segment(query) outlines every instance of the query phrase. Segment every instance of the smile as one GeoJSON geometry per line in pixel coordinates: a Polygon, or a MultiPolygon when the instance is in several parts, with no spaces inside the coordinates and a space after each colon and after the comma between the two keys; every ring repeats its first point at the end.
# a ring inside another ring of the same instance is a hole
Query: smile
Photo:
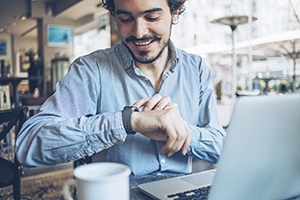
{"type": "Polygon", "coordinates": [[[148,45],[152,42],[154,41],[152,40],[148,40],[150,41],[135,41],[134,44],[138,46],[143,46],[148,45]]]}
{"type": "Polygon", "coordinates": [[[146,36],[142,38],[139,38],[139,39],[133,36],[131,36],[125,39],[125,41],[129,44],[131,42],[136,46],[140,47],[149,45],[155,41],[158,40],[156,41],[160,40],[160,38],[156,36],[146,36]]]}

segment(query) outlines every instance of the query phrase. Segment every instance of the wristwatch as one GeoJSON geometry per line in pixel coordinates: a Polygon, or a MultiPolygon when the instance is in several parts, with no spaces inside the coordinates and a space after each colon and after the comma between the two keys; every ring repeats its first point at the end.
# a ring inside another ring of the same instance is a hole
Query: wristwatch
{"type": "Polygon", "coordinates": [[[122,113],[123,125],[127,134],[134,134],[136,133],[132,130],[131,123],[131,116],[133,112],[139,111],[137,107],[133,106],[125,106],[123,109],[122,113]]]}

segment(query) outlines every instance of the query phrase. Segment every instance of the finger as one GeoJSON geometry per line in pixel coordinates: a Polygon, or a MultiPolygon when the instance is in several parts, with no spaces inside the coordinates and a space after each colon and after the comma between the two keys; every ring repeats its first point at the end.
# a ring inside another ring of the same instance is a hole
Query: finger
{"type": "Polygon", "coordinates": [[[174,108],[178,108],[178,105],[175,103],[170,103],[166,105],[163,109],[164,110],[168,110],[174,108]]]}
{"type": "Polygon", "coordinates": [[[185,137],[181,134],[179,133],[183,131],[183,128],[179,128],[178,130],[174,129],[171,133],[173,134],[168,133],[169,136],[168,137],[166,143],[162,148],[162,152],[168,156],[170,157],[171,156],[175,153],[181,150],[183,145],[185,141],[185,137]]]}
{"type": "Polygon", "coordinates": [[[168,96],[166,96],[161,99],[160,100],[154,107],[153,110],[160,110],[165,109],[165,107],[169,105],[170,106],[172,102],[170,97],[168,96]]]}
{"type": "Polygon", "coordinates": [[[175,153],[181,150],[182,150],[183,147],[186,140],[186,137],[181,136],[183,135],[177,134],[177,136],[176,140],[173,145],[170,149],[168,153],[167,152],[167,156],[169,156],[169,157],[173,155],[175,153]]]}
{"type": "Polygon", "coordinates": [[[182,148],[182,151],[181,151],[183,155],[186,155],[188,149],[192,140],[191,132],[189,132],[188,136],[185,141],[182,148]]]}
{"type": "Polygon", "coordinates": [[[181,150],[184,143],[184,140],[177,140],[169,151],[168,153],[167,151],[167,156],[169,157],[173,155],[175,153],[181,150]]]}
{"type": "Polygon", "coordinates": [[[175,134],[176,132],[174,128],[170,126],[169,128],[170,129],[166,131],[167,136],[168,135],[166,139],[166,143],[161,147],[161,153],[166,154],[170,151],[176,140],[176,136],[175,134]]]}
{"type": "Polygon", "coordinates": [[[152,110],[155,106],[162,98],[159,94],[156,94],[150,98],[147,102],[145,102],[143,106],[144,106],[143,111],[147,111],[152,110]]]}
{"type": "Polygon", "coordinates": [[[180,125],[180,124],[181,123],[175,124],[174,123],[175,127],[174,130],[176,131],[175,135],[173,137],[175,138],[174,141],[166,142],[166,146],[164,146],[163,151],[166,154],[170,157],[171,156],[175,153],[181,150],[182,154],[185,155],[190,145],[191,141],[191,131],[185,121],[182,122],[184,123],[180,125]],[[177,126],[178,124],[179,124],[179,126],[177,126]],[[174,143],[171,143],[172,142],[174,143]]]}
{"type": "Polygon", "coordinates": [[[185,140],[183,145],[181,151],[183,155],[186,155],[188,149],[192,140],[192,132],[187,123],[185,121],[184,123],[186,134],[185,140]]]}
{"type": "Polygon", "coordinates": [[[138,107],[136,108],[141,108],[148,100],[149,99],[143,98],[139,100],[134,103],[133,102],[133,106],[138,107]]]}

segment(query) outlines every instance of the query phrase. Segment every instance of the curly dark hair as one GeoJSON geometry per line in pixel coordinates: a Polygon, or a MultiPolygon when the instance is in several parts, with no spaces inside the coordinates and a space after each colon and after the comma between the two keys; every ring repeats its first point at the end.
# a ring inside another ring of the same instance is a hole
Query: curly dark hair
{"type": "MultiPolygon", "coordinates": [[[[185,4],[186,0],[168,0],[168,3],[170,8],[170,12],[173,13],[177,10],[179,10],[179,14],[183,13],[185,11],[185,7],[184,2],[185,4]]],[[[114,17],[115,14],[115,9],[114,0],[102,0],[102,7],[103,7],[109,11],[114,17]]]]}

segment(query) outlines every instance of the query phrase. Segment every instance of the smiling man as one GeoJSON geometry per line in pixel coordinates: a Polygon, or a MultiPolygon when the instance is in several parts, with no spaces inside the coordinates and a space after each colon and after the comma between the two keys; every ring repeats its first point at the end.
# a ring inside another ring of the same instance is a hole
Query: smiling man
{"type": "Polygon", "coordinates": [[[45,101],[39,113],[27,120],[18,137],[16,146],[17,156],[21,163],[28,166],[50,165],[77,160],[82,158],[91,157],[93,162],[102,161],[120,162],[129,165],[134,175],[142,175],[160,172],[167,172],[190,173],[192,168],[192,159],[196,158],[213,163],[217,162],[221,151],[225,134],[218,120],[214,91],[211,80],[211,72],[199,56],[191,55],[175,47],[170,38],[172,26],[178,22],[179,16],[184,10],[184,0],[103,0],[104,7],[109,10],[117,22],[119,36],[122,42],[108,49],[96,51],[88,55],[80,57],[73,62],[67,75],[60,80],[56,86],[56,92],[45,101]]]}

